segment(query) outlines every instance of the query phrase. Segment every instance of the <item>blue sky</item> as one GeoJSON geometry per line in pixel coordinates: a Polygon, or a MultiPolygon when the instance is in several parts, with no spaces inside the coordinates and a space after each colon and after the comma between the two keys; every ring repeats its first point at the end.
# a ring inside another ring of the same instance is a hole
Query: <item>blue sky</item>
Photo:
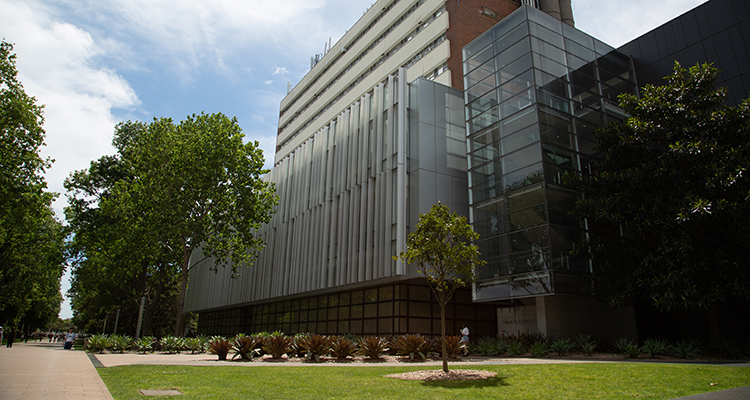
{"type": "MultiPolygon", "coordinates": [[[[150,121],[153,117],[170,117],[178,121],[193,113],[220,112],[237,118],[248,139],[258,141],[266,154],[267,166],[272,165],[280,102],[285,95],[288,83],[295,85],[309,71],[311,55],[322,52],[330,37],[333,44],[357,21],[373,2],[369,0],[215,0],[209,1],[187,0],[0,0],[0,38],[14,43],[20,79],[26,91],[45,107],[46,146],[42,152],[56,161],[46,175],[50,190],[63,194],[53,206],[62,220],[65,200],[62,182],[72,171],[87,168],[91,161],[114,152],[111,141],[115,123],[126,120],[150,121]]],[[[576,27],[616,47],[705,2],[701,0],[572,0],[576,27]]],[[[71,317],[70,305],[64,302],[61,318],[71,317]]],[[[63,280],[63,293],[69,286],[67,275],[63,280]]]]}

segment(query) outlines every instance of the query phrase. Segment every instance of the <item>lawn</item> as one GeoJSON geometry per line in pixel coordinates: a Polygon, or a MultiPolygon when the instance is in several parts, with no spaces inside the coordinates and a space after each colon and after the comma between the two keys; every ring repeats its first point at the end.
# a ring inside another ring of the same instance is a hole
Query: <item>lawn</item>
{"type": "Polygon", "coordinates": [[[750,368],[685,364],[631,363],[588,363],[580,364],[455,366],[459,368],[488,370],[498,372],[497,378],[483,381],[452,381],[428,382],[399,380],[385,377],[384,375],[428,368],[420,365],[395,367],[306,365],[296,366],[145,366],[141,365],[101,368],[97,370],[116,400],[143,399],[138,389],[176,389],[183,392],[183,396],[168,398],[184,400],[197,398],[206,399],[401,399],[408,395],[408,400],[431,399],[627,399],[635,398],[666,399],[750,385],[750,368]]]}

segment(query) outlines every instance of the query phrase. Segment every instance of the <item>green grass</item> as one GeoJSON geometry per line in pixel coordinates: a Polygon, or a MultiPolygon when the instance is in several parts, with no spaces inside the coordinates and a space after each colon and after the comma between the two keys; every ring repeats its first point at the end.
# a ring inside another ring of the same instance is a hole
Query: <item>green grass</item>
{"type": "Polygon", "coordinates": [[[455,366],[451,369],[478,369],[498,372],[497,378],[481,381],[449,381],[431,382],[407,381],[383,377],[384,375],[422,369],[439,369],[439,367],[413,366],[384,367],[294,366],[147,366],[139,365],[97,369],[115,399],[143,399],[137,389],[177,389],[184,393],[179,399],[307,399],[311,398],[346,399],[434,399],[627,399],[635,398],[667,399],[750,385],[750,368],[685,364],[627,363],[591,363],[584,364],[455,366]]]}

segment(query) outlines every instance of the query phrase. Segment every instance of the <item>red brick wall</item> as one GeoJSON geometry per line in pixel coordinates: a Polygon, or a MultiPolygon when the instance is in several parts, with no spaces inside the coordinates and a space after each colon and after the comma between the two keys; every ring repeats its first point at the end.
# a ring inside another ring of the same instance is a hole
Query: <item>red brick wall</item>
{"type": "Polygon", "coordinates": [[[452,80],[452,87],[464,91],[463,82],[462,48],[478,36],[496,24],[499,20],[508,15],[520,7],[520,1],[514,0],[446,0],[446,9],[449,14],[449,27],[446,34],[450,44],[450,54],[447,65],[451,72],[452,80]],[[497,15],[498,19],[483,13],[485,8],[497,15]]]}

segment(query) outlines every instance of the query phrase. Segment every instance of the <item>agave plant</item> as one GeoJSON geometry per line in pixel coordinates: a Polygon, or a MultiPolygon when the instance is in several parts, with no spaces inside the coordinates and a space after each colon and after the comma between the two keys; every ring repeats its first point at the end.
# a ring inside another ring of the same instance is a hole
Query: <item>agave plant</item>
{"type": "Polygon", "coordinates": [[[184,343],[186,349],[190,350],[192,354],[203,353],[207,344],[207,338],[203,337],[196,337],[192,338],[185,338],[184,343]]]}
{"type": "Polygon", "coordinates": [[[105,335],[92,335],[88,341],[88,348],[93,352],[102,353],[110,347],[110,343],[108,337],[105,335]]]}
{"type": "Polygon", "coordinates": [[[152,336],[148,336],[146,337],[142,337],[140,338],[134,343],[137,348],[138,352],[140,352],[144,354],[148,351],[152,351],[153,349],[153,345],[155,340],[152,336]]]}
{"type": "MultiPolygon", "coordinates": [[[[525,344],[521,341],[517,340],[514,340],[508,344],[507,351],[510,356],[519,356],[525,353],[526,352],[526,348],[525,344]]],[[[554,347],[554,342],[553,345],[554,347]]]]}
{"type": "Polygon", "coordinates": [[[417,355],[422,359],[426,361],[429,348],[429,340],[425,337],[418,334],[409,334],[393,338],[390,343],[390,347],[396,350],[396,355],[403,356],[408,356],[410,360],[414,360],[417,355]]]}
{"type": "Polygon", "coordinates": [[[275,333],[265,337],[261,348],[267,353],[271,354],[273,359],[281,359],[283,355],[290,353],[292,350],[293,338],[287,336],[282,333],[275,333]]]}
{"type": "Polygon", "coordinates": [[[259,340],[254,336],[248,336],[242,333],[235,336],[232,340],[232,349],[235,353],[234,359],[238,356],[243,360],[251,360],[258,352],[259,340]]]}
{"type": "Polygon", "coordinates": [[[348,357],[353,356],[357,353],[358,348],[356,342],[348,338],[340,336],[336,336],[331,338],[331,355],[338,360],[346,360],[348,357]]]}
{"type": "Polygon", "coordinates": [[[665,354],[670,351],[671,347],[669,343],[666,339],[651,338],[646,340],[641,347],[641,351],[646,354],[650,357],[653,358],[659,355],[665,354]]]}
{"type": "Polygon", "coordinates": [[[307,360],[313,360],[316,362],[320,362],[320,356],[326,356],[330,353],[331,347],[331,342],[330,337],[316,334],[311,334],[300,339],[299,343],[304,350],[307,360]]]}
{"type": "Polygon", "coordinates": [[[556,352],[559,356],[563,356],[574,349],[575,345],[570,339],[566,338],[561,338],[552,342],[551,347],[551,351],[556,352]]]}
{"type": "Polygon", "coordinates": [[[123,335],[113,335],[109,337],[109,342],[113,351],[115,352],[122,353],[129,348],[133,346],[133,340],[131,337],[123,335]]]}
{"type": "Polygon", "coordinates": [[[672,348],[673,352],[679,357],[687,359],[693,359],[699,357],[701,353],[701,341],[698,339],[689,339],[681,342],[676,343],[672,348]]]}
{"type": "Polygon", "coordinates": [[[168,336],[160,339],[160,346],[162,350],[166,351],[170,354],[178,353],[186,347],[184,338],[173,336],[168,336]]]}
{"type": "Polygon", "coordinates": [[[379,337],[374,337],[370,336],[361,338],[359,345],[360,353],[369,359],[374,360],[380,360],[382,354],[388,350],[387,346],[387,342],[383,339],[379,337]]]}
{"type": "Polygon", "coordinates": [[[226,360],[228,355],[232,348],[232,344],[230,340],[226,338],[218,336],[214,336],[208,341],[209,347],[209,352],[217,355],[219,360],[226,360]]]}
{"type": "Polygon", "coordinates": [[[583,335],[585,334],[579,334],[576,339],[576,342],[579,348],[587,355],[592,355],[595,350],[598,346],[597,341],[589,334],[583,335]]]}
{"type": "Polygon", "coordinates": [[[472,346],[472,352],[484,356],[495,356],[499,354],[496,346],[497,340],[490,336],[483,336],[476,341],[472,346]]]}
{"type": "Polygon", "coordinates": [[[546,357],[551,350],[549,345],[546,341],[538,340],[531,345],[529,349],[532,356],[536,358],[541,358],[546,357]]]}

